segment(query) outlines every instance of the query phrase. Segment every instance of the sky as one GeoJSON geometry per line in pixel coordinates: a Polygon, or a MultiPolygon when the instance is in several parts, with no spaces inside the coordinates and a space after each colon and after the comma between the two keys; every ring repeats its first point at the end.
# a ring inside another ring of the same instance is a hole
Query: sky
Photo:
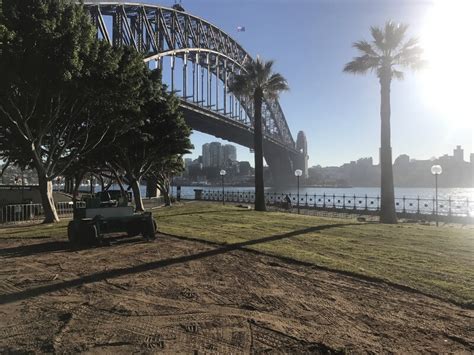
{"type": "MultiPolygon", "coordinates": [[[[407,71],[404,80],[392,82],[391,98],[392,146],[394,159],[402,153],[416,159],[426,159],[452,152],[456,145],[462,145],[465,151],[465,160],[469,161],[469,153],[474,152],[473,122],[474,118],[472,87],[474,80],[474,41],[474,24],[469,17],[474,13],[474,0],[270,0],[182,0],[181,4],[187,12],[203,18],[228,33],[252,55],[275,60],[274,69],[288,80],[290,91],[281,94],[280,102],[294,139],[300,130],[305,131],[308,142],[309,165],[336,166],[363,157],[372,157],[377,164],[380,141],[380,87],[375,75],[354,76],[342,72],[343,66],[358,54],[351,43],[363,39],[370,40],[370,26],[381,26],[388,20],[409,24],[408,35],[420,38],[428,65],[423,71],[414,73],[407,71]],[[246,32],[237,32],[237,26],[245,26],[246,32]]],[[[195,148],[190,157],[198,158],[203,143],[220,140],[195,131],[191,137],[195,148]]],[[[238,160],[249,160],[253,166],[253,156],[246,147],[237,146],[238,160]]],[[[151,1],[164,6],[171,6],[175,0],[151,1]]]]}

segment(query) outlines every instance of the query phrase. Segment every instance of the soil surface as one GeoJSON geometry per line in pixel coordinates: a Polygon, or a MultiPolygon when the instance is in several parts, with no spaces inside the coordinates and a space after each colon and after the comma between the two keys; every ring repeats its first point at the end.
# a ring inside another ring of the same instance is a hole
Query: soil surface
{"type": "Polygon", "coordinates": [[[219,246],[162,235],[152,242],[116,235],[108,238],[110,245],[80,250],[70,250],[67,241],[58,239],[12,239],[0,241],[0,352],[70,352],[109,353],[154,352],[199,354],[275,353],[391,352],[400,353],[426,352],[447,353],[470,353],[474,351],[474,312],[449,303],[381,283],[370,282],[248,251],[237,246],[219,246]]]}

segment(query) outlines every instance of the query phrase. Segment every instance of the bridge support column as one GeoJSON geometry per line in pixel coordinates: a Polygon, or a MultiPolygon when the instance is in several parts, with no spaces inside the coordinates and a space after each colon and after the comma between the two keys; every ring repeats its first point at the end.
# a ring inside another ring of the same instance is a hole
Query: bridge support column
{"type": "Polygon", "coordinates": [[[272,177],[272,186],[275,188],[282,188],[290,186],[294,183],[293,168],[293,163],[287,151],[280,149],[272,148],[267,145],[264,150],[265,159],[270,169],[272,177]]]}

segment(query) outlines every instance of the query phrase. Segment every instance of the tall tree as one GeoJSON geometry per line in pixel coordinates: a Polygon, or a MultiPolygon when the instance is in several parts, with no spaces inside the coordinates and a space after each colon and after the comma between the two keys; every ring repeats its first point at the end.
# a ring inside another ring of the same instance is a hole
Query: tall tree
{"type": "Polygon", "coordinates": [[[170,156],[164,157],[160,161],[156,161],[148,173],[147,176],[148,181],[156,182],[156,186],[160,192],[163,197],[166,207],[171,205],[170,191],[171,181],[173,177],[179,174],[184,171],[184,163],[181,155],[172,155],[170,156]]]}
{"type": "Polygon", "coordinates": [[[243,69],[242,72],[234,77],[229,87],[230,91],[241,97],[248,97],[253,99],[254,117],[254,148],[255,170],[255,211],[266,211],[264,191],[263,158],[263,134],[262,111],[262,104],[265,99],[276,99],[281,91],[285,91],[289,89],[287,82],[280,74],[271,72],[274,62],[270,60],[266,62],[257,56],[256,61],[248,62],[243,69]]]}
{"type": "Polygon", "coordinates": [[[186,154],[193,147],[189,138],[191,132],[179,110],[179,101],[173,94],[167,93],[166,86],[161,84],[161,73],[157,70],[147,71],[147,77],[143,84],[144,86],[142,93],[143,103],[137,116],[131,118],[133,122],[140,122],[140,124],[130,129],[127,134],[117,139],[115,143],[106,147],[102,152],[105,163],[119,174],[123,173],[126,182],[132,189],[135,201],[136,211],[144,211],[140,188],[140,183],[143,177],[147,175],[156,163],[167,159],[172,156],[186,154]]]}
{"type": "Polygon", "coordinates": [[[80,4],[65,0],[33,0],[27,1],[3,0],[3,23],[10,36],[9,40],[0,42],[0,70],[2,77],[0,84],[0,130],[5,136],[0,145],[1,154],[20,166],[29,165],[37,171],[46,223],[58,221],[52,193],[52,180],[67,170],[78,158],[96,148],[106,139],[113,139],[122,118],[139,107],[139,92],[134,89],[141,86],[136,74],[143,66],[142,58],[130,51],[114,50],[106,43],[98,41],[88,15],[80,4]]]}
{"type": "Polygon", "coordinates": [[[381,122],[381,143],[380,154],[381,176],[381,200],[380,223],[397,223],[395,204],[393,176],[390,120],[391,116],[390,99],[391,82],[393,78],[401,80],[405,77],[400,68],[418,69],[424,64],[421,58],[423,50],[419,47],[417,38],[405,39],[408,26],[387,21],[384,28],[370,27],[373,41],[369,42],[364,40],[356,42],[352,45],[362,54],[345,65],[344,72],[355,74],[364,74],[368,72],[375,72],[379,80],[381,91],[381,106],[380,110],[381,122]]]}

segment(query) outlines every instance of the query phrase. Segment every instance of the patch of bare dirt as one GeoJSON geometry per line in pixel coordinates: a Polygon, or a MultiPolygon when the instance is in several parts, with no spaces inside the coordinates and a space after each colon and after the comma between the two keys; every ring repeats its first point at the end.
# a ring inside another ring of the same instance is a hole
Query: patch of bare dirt
{"type": "Polygon", "coordinates": [[[52,352],[67,353],[85,351],[92,353],[114,352],[175,353],[290,353],[383,352],[408,353],[416,352],[469,353],[474,350],[474,312],[442,301],[389,286],[297,264],[289,264],[279,259],[251,252],[159,235],[155,242],[144,242],[139,238],[111,237],[111,245],[75,251],[70,250],[66,241],[57,239],[16,239],[0,241],[0,352],[52,352]]]}

